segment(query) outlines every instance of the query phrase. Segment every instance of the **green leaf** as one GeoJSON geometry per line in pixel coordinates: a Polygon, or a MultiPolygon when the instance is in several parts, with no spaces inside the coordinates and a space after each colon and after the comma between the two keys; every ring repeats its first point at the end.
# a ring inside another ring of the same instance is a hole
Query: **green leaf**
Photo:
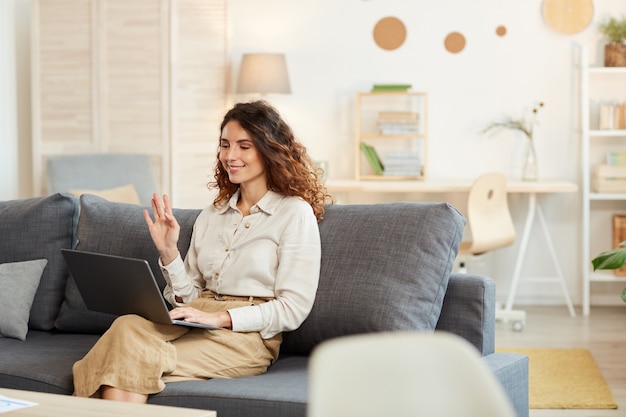
{"type": "Polygon", "coordinates": [[[603,252],[593,259],[592,258],[592,263],[594,271],[599,270],[603,270],[618,269],[626,264],[626,247],[623,246],[624,242],[622,242],[618,248],[610,251],[603,252]]]}

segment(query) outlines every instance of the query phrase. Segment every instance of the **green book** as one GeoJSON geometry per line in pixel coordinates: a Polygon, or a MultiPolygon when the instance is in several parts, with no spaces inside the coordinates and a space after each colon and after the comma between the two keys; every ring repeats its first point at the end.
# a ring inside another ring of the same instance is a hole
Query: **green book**
{"type": "Polygon", "coordinates": [[[375,92],[405,92],[409,90],[412,86],[411,84],[374,84],[372,90],[370,91],[375,92]]]}
{"type": "Polygon", "coordinates": [[[376,175],[382,175],[384,171],[383,165],[377,153],[373,147],[361,142],[360,146],[370,166],[376,175]]]}

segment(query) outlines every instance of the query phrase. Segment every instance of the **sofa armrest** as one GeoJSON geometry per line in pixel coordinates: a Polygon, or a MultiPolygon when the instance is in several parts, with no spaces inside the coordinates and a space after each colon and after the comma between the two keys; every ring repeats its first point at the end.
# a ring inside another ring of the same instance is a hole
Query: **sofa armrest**
{"type": "Polygon", "coordinates": [[[488,277],[468,274],[451,274],[444,300],[442,310],[435,330],[450,332],[462,336],[475,346],[483,356],[494,352],[495,342],[495,282],[488,277]]]}

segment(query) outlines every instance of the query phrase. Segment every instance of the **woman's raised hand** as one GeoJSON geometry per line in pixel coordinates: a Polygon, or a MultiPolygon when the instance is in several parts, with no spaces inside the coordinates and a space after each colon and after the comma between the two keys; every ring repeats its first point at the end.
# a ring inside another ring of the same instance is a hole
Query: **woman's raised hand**
{"type": "Polygon", "coordinates": [[[164,194],[162,201],[157,193],[154,193],[151,202],[154,219],[153,221],[147,209],[143,212],[150,234],[155,245],[160,255],[161,261],[165,266],[173,261],[178,255],[177,243],[180,235],[180,227],[176,219],[173,214],[172,208],[168,196],[164,194]]]}

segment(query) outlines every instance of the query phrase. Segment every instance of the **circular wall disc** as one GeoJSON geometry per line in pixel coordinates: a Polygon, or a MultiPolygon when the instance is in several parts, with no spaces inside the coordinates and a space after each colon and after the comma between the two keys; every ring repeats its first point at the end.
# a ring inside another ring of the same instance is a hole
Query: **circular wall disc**
{"type": "Polygon", "coordinates": [[[448,51],[452,53],[456,53],[460,52],[465,48],[466,40],[462,34],[458,32],[452,32],[446,36],[444,43],[445,47],[448,51]]]}
{"type": "Polygon", "coordinates": [[[400,20],[394,17],[387,17],[378,21],[374,28],[373,35],[376,44],[381,48],[387,50],[393,50],[398,48],[405,42],[407,32],[404,23],[400,20]]]}
{"type": "Polygon", "coordinates": [[[594,13],[594,5],[592,0],[544,0],[543,5],[543,15],[546,22],[550,27],[559,32],[565,34],[575,34],[585,29],[591,23],[594,13]]]}

